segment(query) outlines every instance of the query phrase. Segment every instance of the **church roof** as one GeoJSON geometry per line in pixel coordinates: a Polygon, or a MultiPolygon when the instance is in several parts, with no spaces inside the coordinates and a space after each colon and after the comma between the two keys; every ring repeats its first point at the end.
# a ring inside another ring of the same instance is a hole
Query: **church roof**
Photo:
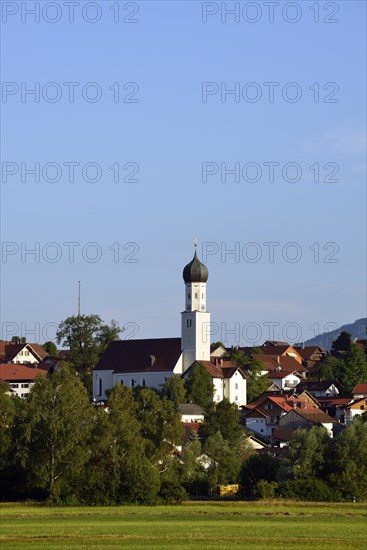
{"type": "Polygon", "coordinates": [[[172,372],[181,354],[181,338],[158,338],[156,339],[120,340],[111,342],[101,357],[94,370],[112,370],[116,373],[145,372],[172,372]]]}
{"type": "Polygon", "coordinates": [[[201,263],[197,257],[196,248],[193,259],[189,264],[184,267],[183,274],[183,278],[186,283],[198,282],[199,283],[206,283],[208,279],[208,270],[206,266],[202,263],[201,263]]]}

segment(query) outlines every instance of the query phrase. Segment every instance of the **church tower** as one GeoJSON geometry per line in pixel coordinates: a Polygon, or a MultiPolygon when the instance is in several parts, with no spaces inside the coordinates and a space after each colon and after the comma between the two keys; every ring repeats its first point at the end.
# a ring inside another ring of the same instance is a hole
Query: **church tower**
{"type": "Polygon", "coordinates": [[[183,271],[183,277],[185,284],[185,310],[181,315],[181,343],[183,354],[183,373],[187,370],[195,360],[210,360],[210,314],[206,310],[206,285],[208,278],[208,270],[206,266],[198,260],[197,256],[196,245],[193,259],[190,263],[186,265],[183,271]]]}

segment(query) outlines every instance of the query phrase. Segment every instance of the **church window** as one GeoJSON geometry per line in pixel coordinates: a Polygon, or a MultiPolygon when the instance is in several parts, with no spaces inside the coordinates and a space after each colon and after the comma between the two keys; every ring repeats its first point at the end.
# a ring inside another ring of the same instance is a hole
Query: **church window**
{"type": "Polygon", "coordinates": [[[238,383],[235,384],[235,388],[237,391],[238,387],[238,383]]]}
{"type": "Polygon", "coordinates": [[[146,385],[145,379],[142,379],[142,386],[145,387],[146,385]]]}
{"type": "Polygon", "coordinates": [[[102,395],[102,380],[103,379],[99,378],[98,385],[98,395],[102,395]]]}
{"type": "Polygon", "coordinates": [[[131,381],[131,387],[134,388],[135,382],[135,381],[133,378],[131,381]]]}
{"type": "Polygon", "coordinates": [[[122,386],[124,384],[123,380],[121,380],[120,383],[122,386]]]}
{"type": "Polygon", "coordinates": [[[192,321],[191,319],[187,319],[186,322],[186,327],[189,328],[192,326],[192,321]]]}
{"type": "Polygon", "coordinates": [[[188,294],[188,298],[189,300],[191,296],[189,292],[188,294]]]}
{"type": "Polygon", "coordinates": [[[199,293],[195,292],[195,299],[198,299],[198,294],[199,293]]]}

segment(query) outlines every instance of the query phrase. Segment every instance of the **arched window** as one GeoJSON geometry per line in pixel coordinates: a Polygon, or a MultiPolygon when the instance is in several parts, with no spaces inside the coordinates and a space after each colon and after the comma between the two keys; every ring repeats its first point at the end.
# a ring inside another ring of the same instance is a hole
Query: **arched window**
{"type": "Polygon", "coordinates": [[[144,378],[142,380],[142,386],[145,387],[146,386],[146,382],[144,378]]]}
{"type": "Polygon", "coordinates": [[[131,379],[131,387],[134,388],[135,383],[134,379],[131,379]]]}
{"type": "Polygon", "coordinates": [[[102,380],[103,379],[99,378],[98,385],[98,394],[99,396],[102,395],[102,380]]]}

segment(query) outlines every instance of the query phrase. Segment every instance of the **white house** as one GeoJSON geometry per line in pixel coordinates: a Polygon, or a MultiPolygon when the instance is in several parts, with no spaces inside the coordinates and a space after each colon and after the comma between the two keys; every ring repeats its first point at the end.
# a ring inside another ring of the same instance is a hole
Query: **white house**
{"type": "Polygon", "coordinates": [[[181,417],[181,421],[184,423],[190,423],[188,424],[197,423],[202,423],[204,420],[204,413],[201,407],[195,404],[180,404],[178,407],[178,411],[181,417]]]}
{"type": "MultiPolygon", "coordinates": [[[[110,343],[93,372],[93,398],[97,401],[102,401],[106,399],[106,390],[117,384],[123,384],[133,388],[138,385],[156,388],[160,388],[171,375],[184,375],[196,360],[207,366],[207,370],[213,370],[215,376],[212,377],[215,391],[215,400],[220,401],[225,397],[238,405],[246,403],[246,381],[242,372],[230,363],[224,364],[218,356],[211,358],[210,349],[210,314],[206,308],[206,286],[208,278],[208,268],[197,259],[196,246],[194,256],[190,263],[186,265],[183,271],[183,277],[185,285],[185,309],[181,314],[181,338],[168,338],[114,341],[110,343]]],[[[217,350],[216,355],[223,352],[217,350]]]]}
{"type": "Polygon", "coordinates": [[[279,389],[287,391],[296,387],[300,383],[302,376],[295,372],[272,371],[267,373],[270,380],[271,380],[272,384],[276,385],[279,389]]]}
{"type": "Polygon", "coordinates": [[[348,405],[345,406],[345,422],[347,426],[350,426],[357,415],[360,415],[367,411],[367,398],[363,396],[363,398],[357,400],[348,405]]]}
{"type": "Polygon", "coordinates": [[[33,366],[29,366],[21,364],[5,363],[7,364],[0,364],[0,380],[8,383],[11,393],[21,398],[25,398],[29,395],[30,390],[33,385],[35,380],[39,375],[46,374],[47,371],[33,366]]]}
{"type": "Polygon", "coordinates": [[[0,359],[2,363],[25,364],[31,364],[35,365],[41,363],[48,355],[46,351],[39,344],[33,343],[32,344],[26,343],[0,342],[0,359]]]}

